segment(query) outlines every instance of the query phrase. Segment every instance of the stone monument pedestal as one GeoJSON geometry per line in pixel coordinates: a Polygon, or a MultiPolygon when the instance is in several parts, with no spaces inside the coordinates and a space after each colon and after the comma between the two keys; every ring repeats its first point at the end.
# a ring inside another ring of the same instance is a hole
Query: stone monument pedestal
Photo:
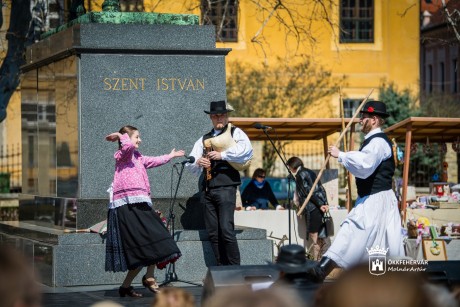
{"type": "MultiPolygon", "coordinates": [[[[86,286],[95,285],[120,285],[127,274],[122,272],[114,273],[105,271],[105,246],[104,237],[96,233],[65,233],[61,230],[53,230],[49,228],[18,222],[0,222],[0,244],[12,246],[22,250],[33,262],[34,267],[40,276],[42,283],[49,286],[56,287],[86,286]]],[[[206,230],[177,230],[175,234],[175,238],[183,255],[175,264],[177,274],[179,279],[197,283],[201,283],[206,274],[208,266],[217,266],[206,230]]],[[[272,260],[272,242],[266,239],[266,231],[261,229],[247,228],[236,228],[238,242],[241,254],[241,264],[261,265],[272,260]]],[[[166,281],[168,267],[163,270],[156,270],[155,276],[159,282],[166,281]]],[[[134,283],[140,283],[143,274],[139,274],[134,283]]]]}

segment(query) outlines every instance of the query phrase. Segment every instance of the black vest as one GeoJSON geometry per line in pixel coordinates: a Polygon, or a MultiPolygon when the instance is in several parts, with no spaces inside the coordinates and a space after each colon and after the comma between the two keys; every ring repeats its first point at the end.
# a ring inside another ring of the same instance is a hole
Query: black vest
{"type": "Polygon", "coordinates": [[[356,183],[359,197],[362,197],[378,193],[379,192],[388,190],[392,189],[392,178],[394,174],[395,170],[395,164],[393,156],[392,145],[390,141],[386,135],[382,132],[373,135],[364,141],[361,146],[359,150],[361,151],[372,139],[378,137],[383,138],[387,142],[389,147],[391,151],[391,155],[388,159],[384,160],[368,178],[364,179],[356,178],[356,183]]]}
{"type": "MultiPolygon", "coordinates": [[[[236,186],[241,184],[240,172],[233,168],[227,161],[219,160],[211,160],[211,171],[212,179],[208,183],[208,188],[213,188],[225,186],[236,186]]],[[[213,137],[213,130],[203,136],[203,144],[206,139],[213,137]]],[[[221,132],[221,133],[225,132],[228,126],[227,124],[221,132]]],[[[231,130],[232,137],[236,127],[232,127],[232,132],[231,130]]]]}

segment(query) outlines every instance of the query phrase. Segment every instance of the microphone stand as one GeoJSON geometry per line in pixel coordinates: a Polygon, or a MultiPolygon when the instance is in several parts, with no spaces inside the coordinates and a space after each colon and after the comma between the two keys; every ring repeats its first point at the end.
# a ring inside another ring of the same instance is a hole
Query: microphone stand
{"type": "MultiPolygon", "coordinates": [[[[184,168],[186,163],[181,163],[181,168],[173,199],[171,201],[169,210],[169,214],[167,224],[167,228],[171,225],[170,229],[171,235],[174,240],[175,232],[175,221],[174,206],[177,198],[177,194],[183,173],[184,168]]],[[[159,285],[161,287],[168,284],[172,282],[181,282],[186,283],[197,286],[203,286],[200,284],[196,283],[179,279],[175,268],[175,263],[168,264],[168,269],[166,273],[166,278],[164,282],[159,285]]]]}
{"type": "Polygon", "coordinates": [[[286,169],[289,174],[287,178],[288,178],[288,225],[289,229],[288,230],[289,244],[291,244],[291,194],[290,196],[291,180],[296,177],[294,177],[294,176],[287,165],[286,161],[285,160],[275,145],[273,141],[267,132],[268,128],[264,127],[260,129],[262,129],[264,133],[265,134],[275,150],[277,154],[283,163],[286,169]]]}

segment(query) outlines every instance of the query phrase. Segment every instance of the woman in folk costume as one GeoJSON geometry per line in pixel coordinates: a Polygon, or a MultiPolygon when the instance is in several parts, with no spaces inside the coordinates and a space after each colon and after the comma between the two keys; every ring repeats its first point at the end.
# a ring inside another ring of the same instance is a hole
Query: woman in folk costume
{"type": "Polygon", "coordinates": [[[119,296],[142,297],[142,295],[134,290],[130,284],[144,266],[148,268],[142,279],[143,286],[153,292],[158,292],[159,287],[154,278],[154,268],[163,269],[167,264],[175,262],[181,255],[179,248],[160,218],[159,214],[152,208],[149,180],[145,169],[161,166],[169,162],[172,158],[184,156],[184,151],[174,149],[168,154],[155,157],[142,155],[138,150],[141,141],[138,129],[132,126],[124,126],[119,131],[106,136],[107,141],[118,141],[119,149],[114,153],[115,163],[115,173],[112,186],[113,198],[109,206],[107,225],[106,260],[106,271],[119,272],[129,270],[126,277],[119,289],[119,296]]]}
{"type": "Polygon", "coordinates": [[[403,239],[401,229],[401,219],[396,196],[392,188],[392,179],[395,169],[395,165],[391,142],[383,132],[381,128],[389,114],[386,111],[386,105],[379,101],[368,101],[362,110],[360,119],[361,131],[366,135],[359,151],[341,152],[336,146],[329,146],[329,152],[333,158],[337,158],[340,163],[355,176],[358,195],[355,205],[344,221],[334,241],[317,266],[310,272],[316,281],[322,281],[336,266],[347,268],[360,262],[368,262],[368,250],[375,248],[387,250],[387,257],[397,257],[404,256],[403,239]]]}

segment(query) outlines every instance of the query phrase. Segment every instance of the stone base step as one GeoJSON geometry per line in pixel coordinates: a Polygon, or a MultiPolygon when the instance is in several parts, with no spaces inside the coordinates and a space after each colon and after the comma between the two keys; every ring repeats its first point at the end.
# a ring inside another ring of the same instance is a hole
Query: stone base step
{"type": "MultiPolygon", "coordinates": [[[[34,267],[37,271],[43,284],[54,287],[60,287],[120,284],[127,273],[121,272],[115,273],[105,272],[105,238],[97,233],[65,233],[64,231],[20,222],[0,222],[0,244],[13,246],[21,250],[33,260],[34,267]]],[[[175,272],[180,280],[193,282],[201,284],[206,274],[208,267],[216,264],[206,230],[181,230],[176,231],[174,236],[183,255],[175,264],[175,272]]],[[[241,255],[241,265],[249,265],[266,264],[267,261],[272,261],[273,255],[272,241],[266,239],[266,230],[242,227],[235,230],[237,237],[241,255]]],[[[155,273],[158,282],[168,281],[172,271],[172,265],[155,273]]],[[[142,272],[135,279],[134,283],[141,283],[142,272]]]]}

